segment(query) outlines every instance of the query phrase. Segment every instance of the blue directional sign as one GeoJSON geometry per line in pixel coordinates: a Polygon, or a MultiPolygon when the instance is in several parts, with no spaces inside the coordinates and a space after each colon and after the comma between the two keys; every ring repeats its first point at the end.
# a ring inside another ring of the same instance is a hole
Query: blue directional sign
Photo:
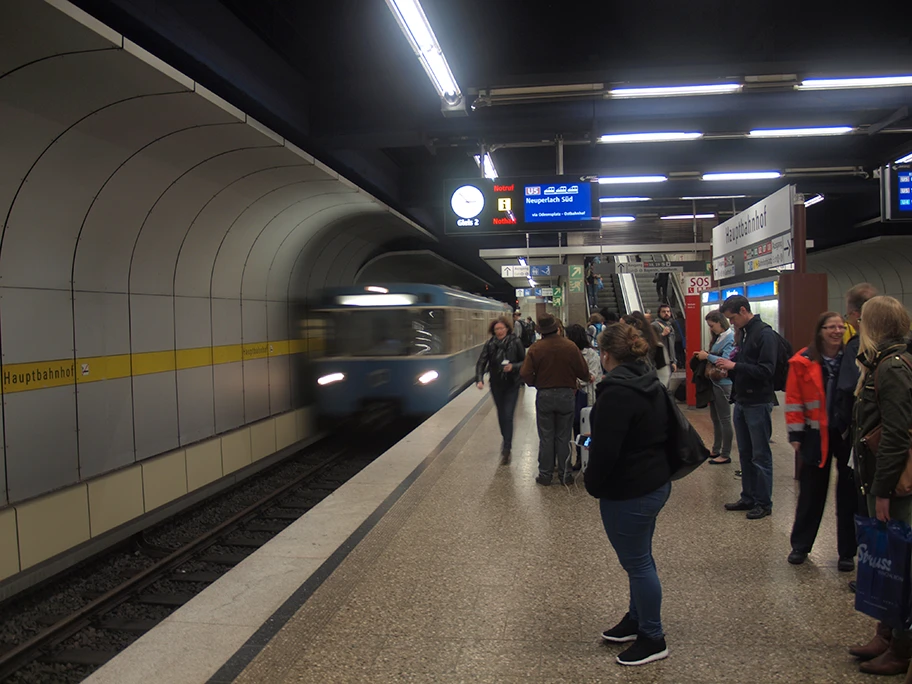
{"type": "Polygon", "coordinates": [[[541,265],[537,266],[533,265],[534,266],[530,266],[530,276],[535,277],[551,276],[551,265],[541,265]]]}

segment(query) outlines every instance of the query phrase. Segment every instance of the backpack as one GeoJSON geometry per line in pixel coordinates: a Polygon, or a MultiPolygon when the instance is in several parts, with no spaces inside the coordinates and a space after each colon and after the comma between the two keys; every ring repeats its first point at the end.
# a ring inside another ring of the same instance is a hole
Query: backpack
{"type": "Polygon", "coordinates": [[[789,360],[794,354],[793,349],[790,343],[776,331],[771,328],[776,338],[777,344],[777,355],[776,364],[773,375],[773,389],[776,391],[784,391],[786,388],[786,382],[789,369],[789,360]]]}
{"type": "Polygon", "coordinates": [[[520,321],[521,327],[520,339],[524,347],[527,348],[533,344],[535,340],[535,335],[534,326],[530,323],[520,321]]]}
{"type": "Polygon", "coordinates": [[[587,329],[587,334],[590,343],[592,347],[597,348],[598,344],[597,340],[598,336],[602,331],[604,329],[604,325],[600,323],[592,323],[587,329]],[[589,328],[595,329],[595,333],[590,332],[589,328]]]}
{"type": "Polygon", "coordinates": [[[666,400],[668,419],[668,437],[666,443],[666,452],[671,472],[671,480],[681,479],[695,470],[710,457],[710,453],[699,434],[683,414],[672,396],[667,390],[663,390],[666,400]]]}

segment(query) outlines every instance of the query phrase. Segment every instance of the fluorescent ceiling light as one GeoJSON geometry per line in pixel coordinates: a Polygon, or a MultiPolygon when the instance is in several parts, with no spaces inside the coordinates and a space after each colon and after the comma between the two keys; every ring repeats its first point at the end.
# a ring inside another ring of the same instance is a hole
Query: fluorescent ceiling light
{"type": "Polygon", "coordinates": [[[720,196],[689,196],[679,198],[682,200],[717,200],[734,199],[738,199],[745,198],[747,195],[722,195],[720,196]]]}
{"type": "Polygon", "coordinates": [[[783,129],[756,129],[749,132],[750,137],[759,138],[794,137],[843,135],[855,131],[854,127],[844,126],[836,127],[818,127],[783,129]]]}
{"type": "Polygon", "coordinates": [[[525,266],[527,265],[527,262],[525,257],[518,257],[518,261],[520,265],[525,266]]]}
{"type": "Polygon", "coordinates": [[[813,79],[805,80],[795,88],[801,90],[840,89],[846,89],[876,87],[891,87],[912,86],[912,76],[905,76],[875,77],[831,79],[813,79]]]}
{"type": "Polygon", "coordinates": [[[910,153],[898,159],[893,163],[898,164],[903,164],[907,163],[912,162],[912,153],[910,153]]]}
{"type": "MultiPolygon", "coordinates": [[[[490,153],[485,153],[484,162],[484,177],[491,179],[496,179],[498,175],[492,159],[490,153]]],[[[481,155],[474,155],[474,160],[480,169],[481,163],[481,155]]]]}
{"type": "Polygon", "coordinates": [[[389,291],[385,288],[377,286],[368,286],[364,289],[369,292],[381,294],[387,294],[389,291]]]}
{"type": "Polygon", "coordinates": [[[414,295],[392,294],[371,294],[367,295],[343,295],[336,298],[337,303],[344,306],[376,307],[385,306],[408,306],[417,302],[417,297],[414,295]]]}
{"type": "Polygon", "coordinates": [[[623,215],[619,216],[601,216],[601,223],[620,223],[631,222],[635,221],[635,217],[630,215],[623,215]]]}
{"type": "Polygon", "coordinates": [[[601,177],[598,179],[600,184],[625,184],[648,183],[667,182],[667,177],[663,175],[654,175],[652,176],[633,176],[611,177],[601,177]]]}
{"type": "Polygon", "coordinates": [[[627,203],[649,201],[652,199],[648,197],[600,197],[599,200],[602,203],[627,203]]]}
{"type": "Polygon", "coordinates": [[[609,134],[603,135],[599,138],[599,143],[632,143],[655,142],[682,141],[699,139],[704,135],[699,132],[647,132],[645,133],[609,134]]]}
{"type": "Polygon", "coordinates": [[[660,216],[661,220],[682,220],[705,219],[711,219],[717,216],[713,213],[705,213],[703,214],[694,214],[678,215],[674,215],[660,216]]]}
{"type": "Polygon", "coordinates": [[[765,171],[763,172],[747,172],[725,173],[710,173],[702,175],[702,180],[707,181],[744,180],[754,180],[773,179],[780,178],[782,174],[777,171],[765,171]]]}
{"type": "Polygon", "coordinates": [[[339,382],[345,379],[345,375],[342,373],[333,373],[319,378],[317,381],[319,385],[324,386],[335,383],[339,382]]]}
{"type": "Polygon", "coordinates": [[[677,96],[724,94],[739,92],[742,88],[742,84],[729,83],[723,84],[680,86],[633,88],[619,88],[608,91],[612,98],[643,98],[677,96]]]}
{"type": "Polygon", "coordinates": [[[818,194],[813,197],[805,201],[804,204],[805,207],[809,207],[824,201],[824,196],[818,194]]]}
{"type": "Polygon", "coordinates": [[[528,279],[529,285],[532,287],[534,287],[538,284],[530,277],[526,278],[528,279]]]}
{"type": "Polygon", "coordinates": [[[387,3],[440,97],[452,105],[461,101],[462,94],[427,18],[418,0],[387,0],[387,3]]]}

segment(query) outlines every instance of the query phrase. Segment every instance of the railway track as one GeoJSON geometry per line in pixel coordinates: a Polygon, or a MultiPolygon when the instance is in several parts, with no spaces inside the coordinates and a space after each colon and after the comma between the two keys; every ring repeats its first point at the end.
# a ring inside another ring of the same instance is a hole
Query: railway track
{"type": "Polygon", "coordinates": [[[96,590],[80,590],[83,604],[61,615],[51,605],[38,619],[44,628],[15,644],[0,643],[0,682],[77,682],[87,676],[278,534],[353,476],[408,431],[401,428],[381,439],[373,439],[370,447],[338,447],[332,453],[320,448],[316,458],[311,457],[301,472],[200,534],[184,541],[174,548],[155,542],[153,533],[136,538],[134,553],[148,559],[145,567],[125,569],[126,577],[115,586],[96,590]]]}

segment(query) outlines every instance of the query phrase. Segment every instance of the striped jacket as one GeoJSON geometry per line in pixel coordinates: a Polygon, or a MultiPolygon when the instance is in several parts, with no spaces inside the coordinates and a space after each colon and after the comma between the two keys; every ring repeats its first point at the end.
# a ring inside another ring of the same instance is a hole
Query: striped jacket
{"type": "Polygon", "coordinates": [[[806,346],[793,356],[789,361],[789,372],[787,377],[785,415],[789,441],[801,443],[801,456],[805,463],[823,468],[826,464],[829,451],[828,438],[829,434],[822,364],[810,360],[806,346]]]}

